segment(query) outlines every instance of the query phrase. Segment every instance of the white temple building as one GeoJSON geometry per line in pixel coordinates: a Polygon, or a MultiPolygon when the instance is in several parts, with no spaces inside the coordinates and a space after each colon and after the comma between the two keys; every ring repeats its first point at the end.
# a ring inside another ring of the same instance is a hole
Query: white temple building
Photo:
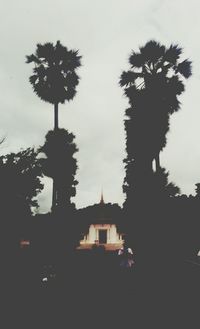
{"type": "Polygon", "coordinates": [[[100,246],[104,246],[106,250],[116,250],[121,248],[124,242],[123,237],[123,233],[119,231],[119,226],[118,224],[120,220],[121,212],[121,208],[117,205],[108,204],[104,203],[103,195],[102,193],[100,203],[96,205],[88,207],[88,210],[85,215],[83,220],[87,221],[87,227],[82,240],[80,242],[78,249],[91,249],[95,245],[100,246]]]}

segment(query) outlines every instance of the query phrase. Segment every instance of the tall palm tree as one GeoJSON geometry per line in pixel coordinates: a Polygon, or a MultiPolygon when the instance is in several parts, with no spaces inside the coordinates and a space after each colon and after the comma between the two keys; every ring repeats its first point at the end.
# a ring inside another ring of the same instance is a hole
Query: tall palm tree
{"type": "MultiPolygon", "coordinates": [[[[180,104],[178,97],[184,90],[184,84],[182,78],[186,79],[191,76],[191,62],[187,60],[180,61],[182,50],[178,45],[172,45],[168,48],[153,40],[151,40],[141,47],[139,52],[135,52],[133,51],[129,58],[129,62],[131,66],[130,70],[122,73],[120,80],[121,87],[124,87],[125,93],[129,100],[131,106],[131,110],[129,109],[127,114],[130,120],[131,119],[136,116],[143,119],[143,124],[146,129],[146,134],[150,140],[147,141],[149,152],[152,150],[151,157],[151,163],[155,158],[157,171],[160,167],[159,153],[166,144],[166,135],[169,129],[169,116],[180,109],[180,104]],[[143,113],[137,113],[137,108],[140,107],[139,111],[143,113]],[[151,129],[151,133],[148,134],[148,129],[151,129]]],[[[145,131],[142,131],[143,135],[145,135],[145,131]]],[[[141,126],[139,130],[143,130],[141,126]]]]}
{"type": "MultiPolygon", "coordinates": [[[[37,44],[36,53],[25,57],[27,58],[26,63],[34,63],[33,74],[29,79],[34,91],[41,99],[54,105],[54,132],[58,131],[59,127],[58,120],[58,104],[61,103],[72,100],[76,94],[76,87],[79,82],[79,77],[75,70],[81,66],[81,56],[79,56],[77,50],[69,50],[60,43],[58,40],[54,47],[53,43],[37,44]]],[[[53,181],[52,210],[55,209],[57,201],[57,193],[58,183],[54,176],[53,181]]]]}
{"type": "Polygon", "coordinates": [[[177,247],[172,243],[174,249],[172,254],[170,250],[168,241],[173,241],[174,231],[174,227],[171,220],[174,207],[174,203],[171,199],[179,193],[179,189],[173,184],[168,182],[168,174],[160,165],[159,153],[165,147],[166,141],[166,135],[169,129],[169,123],[170,115],[179,110],[180,106],[179,97],[184,90],[184,79],[190,78],[191,72],[191,62],[187,60],[181,60],[182,49],[175,45],[166,47],[151,39],[144,47],[140,47],[139,52],[133,52],[129,58],[130,70],[122,73],[120,81],[120,85],[124,88],[125,94],[129,101],[130,107],[126,112],[125,126],[126,134],[126,146],[127,156],[125,160],[126,168],[126,174],[123,187],[126,197],[124,205],[126,216],[129,220],[125,229],[125,232],[129,240],[133,240],[135,245],[134,249],[138,260],[138,264],[144,271],[148,273],[149,269],[159,266],[162,259],[171,258],[176,254],[177,247]],[[147,249],[150,251],[152,264],[149,263],[149,257],[145,255],[147,249]],[[152,162],[156,160],[156,172],[153,171],[152,162]],[[166,242],[166,235],[168,238],[166,242]],[[168,256],[163,258],[164,255],[168,256]]]}
{"type": "Polygon", "coordinates": [[[33,69],[33,75],[30,76],[29,80],[33,87],[34,92],[43,100],[50,103],[54,105],[54,130],[58,129],[58,104],[60,103],[64,104],[66,100],[69,101],[73,99],[76,93],[76,87],[79,82],[79,77],[76,72],[76,69],[81,66],[81,56],[78,55],[78,51],[69,50],[60,43],[58,40],[54,47],[53,43],[37,44],[36,53],[25,57],[27,58],[26,63],[33,63],[36,65],[33,69]]]}

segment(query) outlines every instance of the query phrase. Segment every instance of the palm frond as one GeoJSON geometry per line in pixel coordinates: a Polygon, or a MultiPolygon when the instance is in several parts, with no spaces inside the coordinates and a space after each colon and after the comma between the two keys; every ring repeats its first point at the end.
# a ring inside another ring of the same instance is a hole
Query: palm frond
{"type": "Polygon", "coordinates": [[[164,60],[171,63],[175,65],[177,61],[182,53],[182,48],[181,48],[177,45],[171,45],[166,51],[164,56],[164,60]]]}
{"type": "Polygon", "coordinates": [[[69,52],[67,48],[61,45],[60,41],[57,41],[56,46],[54,48],[54,52],[55,60],[57,64],[61,61],[64,61],[66,57],[67,57],[69,52]]]}
{"type": "Polygon", "coordinates": [[[180,80],[179,80],[178,76],[173,76],[169,81],[168,86],[168,90],[171,94],[180,95],[185,89],[183,82],[180,80]]]}
{"type": "Polygon", "coordinates": [[[131,56],[129,58],[129,63],[130,63],[132,68],[141,68],[144,64],[145,63],[143,55],[140,53],[132,52],[131,56]]]}
{"type": "Polygon", "coordinates": [[[70,86],[65,92],[65,97],[68,101],[72,100],[75,96],[76,95],[76,91],[75,88],[74,88],[70,86]]]}
{"type": "Polygon", "coordinates": [[[53,59],[54,53],[54,47],[52,43],[48,42],[42,45],[40,44],[37,44],[36,52],[36,56],[41,59],[42,58],[43,58],[48,61],[52,61],[54,58],[53,59]]]}
{"type": "Polygon", "coordinates": [[[34,63],[39,64],[41,63],[40,59],[39,59],[33,54],[29,55],[27,55],[26,58],[26,63],[36,62],[34,63]]]}
{"type": "Polygon", "coordinates": [[[177,72],[178,72],[183,75],[186,79],[190,77],[192,74],[192,65],[191,61],[190,61],[186,59],[187,60],[185,60],[182,62],[178,64],[177,68],[177,72]]]}
{"type": "Polygon", "coordinates": [[[145,61],[147,62],[149,61],[154,63],[158,61],[163,55],[164,57],[165,51],[165,46],[162,45],[154,40],[150,40],[144,45],[146,46],[140,47],[140,51],[145,61]]]}
{"type": "Polygon", "coordinates": [[[132,103],[132,102],[137,95],[138,95],[138,91],[136,86],[134,85],[126,88],[125,89],[124,94],[128,97],[131,103],[132,103]]]}
{"type": "Polygon", "coordinates": [[[34,85],[35,84],[37,79],[38,79],[38,76],[37,75],[34,75],[30,76],[29,80],[32,85],[34,85]]]}
{"type": "Polygon", "coordinates": [[[136,73],[132,71],[126,71],[126,72],[124,71],[121,76],[119,83],[121,87],[129,85],[134,84],[136,79],[141,76],[140,75],[139,73],[136,73]]]}
{"type": "Polygon", "coordinates": [[[72,85],[70,86],[75,87],[78,85],[80,77],[79,79],[79,76],[74,72],[68,72],[66,75],[66,76],[63,82],[64,86],[72,85]]]}
{"type": "Polygon", "coordinates": [[[71,59],[73,62],[75,66],[75,68],[77,68],[81,66],[81,60],[82,56],[79,55],[79,51],[77,50],[72,50],[71,53],[71,59]]]}

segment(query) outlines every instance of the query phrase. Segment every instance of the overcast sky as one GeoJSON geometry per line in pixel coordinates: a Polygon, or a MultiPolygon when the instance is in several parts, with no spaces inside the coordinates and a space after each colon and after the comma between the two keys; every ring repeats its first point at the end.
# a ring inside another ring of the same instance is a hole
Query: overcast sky
{"type": "MultiPolygon", "coordinates": [[[[34,93],[28,80],[32,72],[32,66],[25,63],[25,56],[35,52],[37,43],[54,42],[58,40],[70,49],[78,49],[82,57],[82,66],[78,73],[81,78],[77,91],[77,95],[73,101],[59,107],[60,125],[76,135],[76,140],[79,150],[77,157],[79,168],[77,175],[79,183],[74,201],[78,208],[98,202],[103,187],[105,202],[116,202],[122,205],[124,198],[122,187],[124,176],[123,158],[125,158],[125,137],[123,124],[124,112],[128,104],[118,83],[122,71],[128,69],[128,58],[132,50],[136,50],[150,39],[154,39],[166,45],[177,42],[184,50],[184,57],[190,59],[193,63],[193,76],[186,83],[186,91],[181,98],[182,106],[180,111],[171,118],[171,128],[168,137],[168,144],[161,156],[162,164],[170,173],[170,179],[180,187],[182,192],[187,194],[194,193],[195,183],[200,181],[200,111],[199,104],[200,82],[200,43],[199,39],[200,25],[199,13],[200,9],[200,2],[196,0],[185,1],[181,0],[61,0],[54,1],[46,0],[9,0],[5,1],[1,0],[0,17],[0,39],[1,43],[0,62],[0,136],[6,136],[6,140],[0,150],[2,154],[32,146],[38,147],[43,144],[46,132],[53,128],[53,105],[41,101],[34,93]]],[[[51,202],[51,179],[45,179],[45,188],[39,198],[41,211],[49,211],[51,202]]]]}

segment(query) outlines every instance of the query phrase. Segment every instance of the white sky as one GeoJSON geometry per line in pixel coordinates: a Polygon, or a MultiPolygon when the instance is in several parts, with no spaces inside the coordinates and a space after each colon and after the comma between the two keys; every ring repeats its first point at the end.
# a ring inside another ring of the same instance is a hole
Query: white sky
{"type": "MultiPolygon", "coordinates": [[[[79,49],[82,56],[83,67],[78,71],[81,78],[77,95],[73,101],[60,106],[60,126],[72,131],[76,136],[76,142],[79,148],[77,156],[79,168],[77,175],[79,183],[74,201],[79,208],[99,201],[101,189],[103,186],[105,201],[123,203],[122,185],[124,176],[123,159],[125,155],[125,137],[123,123],[124,111],[128,105],[127,99],[123,95],[123,91],[117,84],[122,71],[128,69],[128,58],[132,50],[136,50],[150,39],[155,39],[163,44],[178,43],[184,50],[184,57],[193,61],[193,76],[186,83],[186,91],[182,97],[182,107],[179,113],[173,115],[167,146],[162,154],[162,164],[170,173],[170,179],[180,187],[183,193],[189,194],[194,193],[195,183],[200,181],[200,110],[198,106],[200,86],[200,43],[199,39],[200,25],[199,13],[200,9],[200,2],[196,0],[185,1],[181,0],[100,0],[59,0],[55,1],[45,0],[12,0],[0,1],[0,38],[1,42],[0,59],[0,136],[6,136],[6,141],[0,148],[2,155],[11,151],[18,151],[21,147],[38,146],[43,143],[46,132],[53,128],[53,107],[49,104],[42,101],[34,94],[28,80],[32,72],[32,66],[25,64],[25,56],[35,52],[36,44],[49,41],[54,43],[58,40],[70,49],[79,49]]],[[[45,189],[39,198],[42,211],[49,211],[51,202],[51,179],[45,179],[45,189]]]]}

